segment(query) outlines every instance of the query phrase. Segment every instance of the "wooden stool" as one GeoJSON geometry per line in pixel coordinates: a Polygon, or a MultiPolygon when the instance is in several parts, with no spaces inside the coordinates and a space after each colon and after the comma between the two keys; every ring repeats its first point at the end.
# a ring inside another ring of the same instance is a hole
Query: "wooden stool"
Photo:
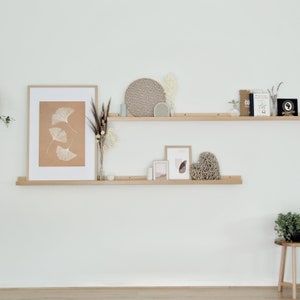
{"type": "Polygon", "coordinates": [[[293,300],[294,299],[296,299],[296,295],[297,283],[296,284],[297,277],[296,270],[297,266],[296,261],[296,247],[300,247],[300,243],[287,242],[283,240],[275,240],[275,244],[279,245],[282,247],[281,254],[281,259],[279,276],[278,287],[278,291],[281,292],[283,287],[292,287],[293,300]],[[284,281],[285,266],[286,260],[286,256],[287,248],[291,246],[292,252],[292,283],[284,281]]]}

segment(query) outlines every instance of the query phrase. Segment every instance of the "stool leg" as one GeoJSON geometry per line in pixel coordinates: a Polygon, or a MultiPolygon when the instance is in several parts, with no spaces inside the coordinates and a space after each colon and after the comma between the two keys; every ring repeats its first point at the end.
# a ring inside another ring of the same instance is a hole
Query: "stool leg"
{"type": "Polygon", "coordinates": [[[286,258],[286,254],[287,248],[286,246],[282,246],[281,253],[281,259],[279,275],[278,287],[278,291],[281,292],[282,292],[282,284],[284,280],[285,266],[286,258]]]}
{"type": "Polygon", "coordinates": [[[293,295],[293,299],[296,299],[296,289],[297,285],[296,282],[297,278],[296,273],[296,247],[292,246],[292,285],[293,295]]]}

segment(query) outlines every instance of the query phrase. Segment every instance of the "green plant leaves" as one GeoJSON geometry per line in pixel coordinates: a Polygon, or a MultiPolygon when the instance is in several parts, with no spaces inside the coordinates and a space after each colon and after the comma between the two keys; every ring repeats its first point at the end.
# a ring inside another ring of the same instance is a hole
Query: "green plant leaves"
{"type": "Polygon", "coordinates": [[[296,232],[300,231],[300,214],[296,213],[288,212],[289,213],[285,214],[280,213],[277,218],[275,222],[275,228],[274,228],[277,233],[279,238],[283,238],[287,241],[291,241],[293,237],[293,236],[296,232]]]}

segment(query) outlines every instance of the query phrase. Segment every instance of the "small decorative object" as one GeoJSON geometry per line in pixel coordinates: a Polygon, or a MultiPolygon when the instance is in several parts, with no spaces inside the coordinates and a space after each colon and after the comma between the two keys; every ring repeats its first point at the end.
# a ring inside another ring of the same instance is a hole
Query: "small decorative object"
{"type": "Polygon", "coordinates": [[[270,97],[268,93],[264,93],[261,92],[257,93],[250,93],[249,97],[250,101],[250,115],[253,116],[269,116],[271,115],[270,104],[270,97]]]}
{"type": "Polygon", "coordinates": [[[9,116],[0,115],[0,120],[8,127],[9,125],[14,119],[9,116]]]}
{"type": "Polygon", "coordinates": [[[112,129],[114,128],[109,127],[106,134],[104,146],[104,150],[107,150],[111,148],[117,143],[118,139],[118,138],[114,130],[112,129]]]}
{"type": "Polygon", "coordinates": [[[171,117],[172,116],[175,114],[175,99],[178,89],[178,83],[176,78],[174,74],[170,73],[163,78],[162,83],[163,88],[165,92],[167,104],[169,105],[171,117]]]}
{"type": "Polygon", "coordinates": [[[153,168],[149,167],[151,168],[148,168],[147,173],[147,180],[153,180],[153,168]]]}
{"type": "Polygon", "coordinates": [[[190,172],[192,180],[217,180],[221,179],[220,171],[219,166],[218,160],[214,154],[210,152],[204,152],[200,154],[199,159],[197,163],[192,164],[190,172]]]}
{"type": "Polygon", "coordinates": [[[283,84],[283,82],[280,82],[275,89],[275,86],[272,86],[271,90],[268,89],[268,92],[270,96],[271,100],[271,114],[272,116],[276,116],[277,114],[277,101],[278,95],[280,88],[283,84]]]}
{"type": "Polygon", "coordinates": [[[109,181],[113,181],[114,179],[114,175],[110,174],[108,175],[107,176],[107,180],[109,181]]]}
{"type": "Polygon", "coordinates": [[[165,157],[166,159],[169,163],[169,179],[190,179],[190,174],[189,169],[190,171],[191,157],[191,146],[165,146],[165,157]]]}
{"type": "Polygon", "coordinates": [[[109,131],[108,130],[108,118],[110,107],[111,100],[110,99],[106,107],[103,102],[102,107],[100,112],[99,114],[95,103],[93,101],[91,110],[93,117],[93,122],[90,118],[89,120],[90,126],[92,130],[95,135],[98,148],[98,169],[97,180],[104,180],[104,171],[103,167],[104,155],[104,150],[106,142],[107,135],[109,131]]]}
{"type": "Polygon", "coordinates": [[[165,102],[159,102],[161,103],[157,103],[154,108],[154,117],[169,117],[170,115],[170,110],[168,104],[165,102]]]}
{"type": "Polygon", "coordinates": [[[120,106],[120,116],[125,117],[127,116],[127,107],[125,103],[122,103],[120,106]]]}
{"type": "Polygon", "coordinates": [[[279,116],[298,116],[298,100],[296,99],[285,99],[281,98],[283,99],[277,99],[278,115],[279,116]]]}
{"type": "Polygon", "coordinates": [[[29,86],[28,90],[29,100],[29,159],[28,180],[95,180],[95,174],[96,158],[94,137],[90,131],[86,117],[91,118],[91,114],[88,108],[90,103],[91,98],[97,100],[97,86],[29,86]]]}
{"type": "Polygon", "coordinates": [[[240,99],[240,116],[249,116],[250,114],[250,102],[249,97],[250,91],[248,90],[241,90],[239,91],[240,99]]]}
{"type": "Polygon", "coordinates": [[[166,98],[164,90],[162,86],[156,81],[152,79],[147,78],[143,78],[135,81],[130,84],[126,91],[125,96],[125,101],[128,110],[130,114],[137,117],[148,116],[153,117],[155,105],[160,102],[165,102],[166,98]]]}
{"type": "Polygon", "coordinates": [[[239,106],[239,101],[237,100],[232,100],[227,103],[232,104],[232,108],[230,112],[231,116],[238,116],[240,115],[239,106]]]}
{"type": "Polygon", "coordinates": [[[288,212],[289,213],[285,214],[280,213],[277,218],[275,222],[275,230],[277,233],[278,237],[285,240],[286,241],[291,242],[300,242],[300,214],[296,213],[288,212]]]}
{"type": "Polygon", "coordinates": [[[158,160],[153,162],[153,179],[156,180],[167,180],[168,178],[168,161],[166,160],[158,160]]]}

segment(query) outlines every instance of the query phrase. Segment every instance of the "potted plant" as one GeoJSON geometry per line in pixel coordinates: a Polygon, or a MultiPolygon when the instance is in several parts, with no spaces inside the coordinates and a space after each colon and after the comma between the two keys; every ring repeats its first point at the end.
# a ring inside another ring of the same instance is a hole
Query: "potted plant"
{"type": "Polygon", "coordinates": [[[286,240],[284,241],[293,242],[300,242],[300,214],[296,213],[288,212],[289,213],[285,214],[280,213],[277,218],[275,222],[275,230],[277,233],[279,238],[286,240]]]}

